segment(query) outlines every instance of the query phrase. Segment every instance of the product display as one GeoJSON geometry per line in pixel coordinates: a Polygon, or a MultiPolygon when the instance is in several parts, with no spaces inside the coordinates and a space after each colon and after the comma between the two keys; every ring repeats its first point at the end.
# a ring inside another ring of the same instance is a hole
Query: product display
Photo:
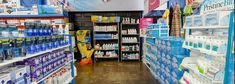
{"type": "Polygon", "coordinates": [[[111,31],[117,31],[117,26],[115,25],[111,26],[94,26],[94,31],[104,31],[102,32],[108,31],[106,32],[111,31]]]}
{"type": "Polygon", "coordinates": [[[118,39],[118,34],[97,34],[93,37],[96,39],[118,39]]]}
{"type": "Polygon", "coordinates": [[[125,17],[123,18],[122,19],[122,23],[125,24],[138,24],[139,23],[139,19],[129,18],[130,17],[125,17]]]}
{"type": "Polygon", "coordinates": [[[91,21],[94,22],[120,22],[120,17],[118,16],[107,17],[103,16],[97,16],[93,15],[92,17],[91,15],[91,21]]]}
{"type": "Polygon", "coordinates": [[[139,51],[139,45],[135,45],[131,46],[122,46],[121,50],[124,51],[139,51]]]}
{"type": "Polygon", "coordinates": [[[1,54],[2,52],[3,61],[6,60],[10,60],[14,58],[26,56],[37,53],[52,49],[62,46],[68,45],[68,40],[64,40],[64,36],[48,36],[44,37],[38,37],[24,38],[8,39],[1,40],[3,45],[2,44],[2,49],[1,54]]]}
{"type": "Polygon", "coordinates": [[[235,63],[234,52],[234,0],[122,0],[30,0],[0,0],[0,84],[83,84],[92,83],[125,84],[129,83],[138,84],[227,84],[234,84],[235,75],[234,72],[235,63]]]}
{"type": "Polygon", "coordinates": [[[20,20],[16,19],[13,20],[1,20],[0,23],[0,46],[1,44],[0,51],[0,68],[1,66],[0,75],[0,79],[1,83],[6,84],[32,84],[43,83],[46,78],[57,71],[59,68],[63,68],[66,65],[70,64],[73,60],[73,55],[69,53],[65,53],[64,48],[70,47],[69,32],[69,27],[63,24],[65,23],[59,19],[42,20],[36,19],[22,19],[20,20]]]}
{"type": "MultiPolygon", "coordinates": [[[[114,58],[116,59],[117,57],[119,61],[119,44],[118,46],[119,42],[119,23],[109,22],[110,21],[106,22],[108,21],[104,21],[100,22],[95,22],[93,23],[94,35],[93,37],[94,41],[94,45],[93,43],[95,51],[94,52],[94,60],[97,61],[99,59],[107,59],[105,58],[110,59],[114,58]]],[[[102,20],[107,19],[106,17],[103,17],[102,20]]],[[[95,18],[93,17],[92,17],[93,19],[95,18]]]]}
{"type": "Polygon", "coordinates": [[[95,46],[95,50],[118,50],[118,44],[104,44],[102,45],[98,44],[96,45],[95,46]]]}
{"type": "Polygon", "coordinates": [[[122,30],[122,34],[124,35],[131,34],[129,35],[136,34],[137,34],[137,30],[135,29],[130,29],[126,30],[122,30]]]}
{"type": "Polygon", "coordinates": [[[140,41],[140,34],[139,19],[135,19],[130,17],[123,17],[122,20],[121,29],[120,34],[121,32],[121,38],[120,38],[121,40],[120,45],[121,45],[120,49],[121,51],[120,53],[121,57],[121,61],[136,60],[140,60],[138,61],[142,60],[140,58],[140,51],[141,53],[140,44],[141,44],[140,41]]]}
{"type": "Polygon", "coordinates": [[[139,59],[139,54],[137,53],[133,53],[135,54],[123,54],[122,56],[122,60],[130,60],[135,59],[133,60],[138,59],[139,59]]]}
{"type": "Polygon", "coordinates": [[[53,74],[53,75],[49,77],[45,80],[45,84],[68,84],[72,79],[71,73],[71,69],[70,66],[65,66],[67,67],[64,67],[57,72],[53,74]]]}
{"type": "Polygon", "coordinates": [[[181,63],[185,56],[186,57],[187,57],[189,53],[187,49],[182,48],[183,40],[182,38],[174,37],[158,37],[160,38],[156,38],[155,42],[155,46],[150,47],[152,48],[147,49],[146,59],[150,65],[150,69],[153,75],[159,80],[161,84],[177,84],[179,79],[183,76],[184,71],[180,70],[179,69],[181,63]],[[156,53],[157,53],[157,55],[153,55],[156,53]]]}
{"type": "Polygon", "coordinates": [[[169,36],[169,29],[168,25],[164,24],[152,24],[148,25],[148,26],[146,34],[148,37],[156,37],[165,36],[169,36]]]}
{"type": "Polygon", "coordinates": [[[3,81],[0,83],[5,84],[31,84],[30,74],[30,70],[29,66],[24,66],[18,65],[20,66],[12,66],[5,68],[1,68],[0,75],[0,81],[3,81]]]}
{"type": "Polygon", "coordinates": [[[122,40],[123,43],[137,43],[138,41],[139,40],[135,37],[123,37],[122,40]]]}
{"type": "Polygon", "coordinates": [[[112,58],[116,57],[117,59],[118,55],[115,51],[105,51],[107,52],[99,51],[95,51],[94,56],[97,58],[112,58]]]}
{"type": "Polygon", "coordinates": [[[30,75],[32,82],[36,82],[41,80],[42,78],[46,77],[51,73],[56,70],[62,67],[67,63],[71,62],[73,60],[71,59],[72,55],[68,53],[66,53],[65,54],[64,49],[60,49],[62,50],[56,50],[50,53],[46,53],[37,57],[28,59],[27,60],[23,62],[19,62],[18,64],[22,64],[30,66],[30,71],[31,77],[30,75]]]}
{"type": "Polygon", "coordinates": [[[228,44],[227,45],[228,40],[227,33],[228,35],[228,30],[226,29],[222,29],[227,26],[228,26],[229,20],[230,15],[228,11],[226,12],[214,12],[207,14],[195,15],[188,17],[187,16],[187,21],[185,27],[185,29],[199,29],[197,30],[192,30],[191,35],[187,35],[184,42],[183,47],[186,48],[190,49],[191,51],[190,57],[184,58],[182,64],[181,63],[181,68],[188,71],[189,69],[189,72],[185,73],[180,81],[182,83],[189,82],[187,83],[194,84],[205,84],[219,83],[219,84],[223,83],[224,79],[225,67],[225,58],[227,50],[228,44]],[[205,30],[198,28],[201,27],[202,25],[204,29],[210,29],[206,31],[205,30]]]}

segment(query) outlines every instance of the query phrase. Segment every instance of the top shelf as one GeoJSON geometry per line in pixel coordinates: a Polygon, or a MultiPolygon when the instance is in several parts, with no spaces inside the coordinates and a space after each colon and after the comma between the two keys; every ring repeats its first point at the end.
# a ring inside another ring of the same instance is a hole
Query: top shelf
{"type": "Polygon", "coordinates": [[[45,14],[41,15],[0,15],[0,18],[37,18],[50,17],[48,18],[55,17],[64,17],[64,15],[62,14],[45,14]]]}
{"type": "Polygon", "coordinates": [[[129,23],[127,24],[121,24],[124,25],[139,25],[139,23],[129,23]]]}
{"type": "Polygon", "coordinates": [[[185,27],[182,29],[228,29],[230,27],[228,26],[203,26],[199,27],[185,27]]]}

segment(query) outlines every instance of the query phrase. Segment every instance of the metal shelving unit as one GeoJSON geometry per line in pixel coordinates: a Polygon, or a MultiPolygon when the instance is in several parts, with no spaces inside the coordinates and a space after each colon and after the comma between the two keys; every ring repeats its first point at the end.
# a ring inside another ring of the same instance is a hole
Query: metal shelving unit
{"type": "Polygon", "coordinates": [[[133,23],[133,24],[131,23],[129,24],[121,24],[121,27],[119,31],[120,33],[120,37],[119,35],[120,39],[120,45],[119,43],[120,47],[120,55],[121,61],[129,61],[136,60],[141,61],[140,54],[141,56],[140,51],[140,34],[139,23],[133,23]],[[132,46],[134,45],[138,45],[139,47],[138,51],[123,51],[121,50],[122,46],[132,46]],[[138,59],[125,59],[123,58],[123,54],[135,54],[138,53],[139,55],[138,59]],[[122,42],[122,38],[124,37],[135,37],[137,38],[137,42],[122,42]],[[137,33],[135,34],[130,34],[126,33],[128,34],[124,34],[123,35],[122,30],[126,29],[124,30],[132,29],[136,29],[137,33]]]}
{"type": "MultiPolygon", "coordinates": [[[[96,44],[102,44],[100,45],[106,44],[110,44],[114,43],[119,44],[119,22],[93,22],[93,43],[94,47],[96,44]],[[115,25],[117,26],[117,30],[115,31],[95,31],[94,26],[112,26],[110,25],[115,25]],[[95,38],[94,36],[97,34],[117,34],[118,36],[118,38],[95,38]]],[[[118,59],[119,62],[119,46],[118,49],[106,49],[108,50],[104,49],[100,50],[95,50],[95,52],[98,51],[104,52],[104,54],[107,52],[111,51],[115,51],[117,55],[117,57],[109,57],[104,55],[103,57],[96,57],[94,54],[94,60],[97,61],[99,59],[118,59]]]]}

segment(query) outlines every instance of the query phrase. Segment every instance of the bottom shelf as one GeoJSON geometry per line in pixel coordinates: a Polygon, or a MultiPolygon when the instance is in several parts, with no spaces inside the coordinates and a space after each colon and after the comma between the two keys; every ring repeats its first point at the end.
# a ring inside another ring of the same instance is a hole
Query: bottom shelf
{"type": "Polygon", "coordinates": [[[143,62],[150,71],[151,67],[150,69],[150,63],[144,58],[143,57],[143,62]]]}
{"type": "Polygon", "coordinates": [[[122,61],[139,61],[139,59],[122,59],[122,61]]]}
{"type": "Polygon", "coordinates": [[[45,79],[49,77],[60,70],[64,67],[72,62],[73,61],[70,61],[66,63],[59,68],[57,69],[51,73],[47,75],[47,76],[36,82],[32,82],[31,84],[38,84],[45,80],[45,79]]]}

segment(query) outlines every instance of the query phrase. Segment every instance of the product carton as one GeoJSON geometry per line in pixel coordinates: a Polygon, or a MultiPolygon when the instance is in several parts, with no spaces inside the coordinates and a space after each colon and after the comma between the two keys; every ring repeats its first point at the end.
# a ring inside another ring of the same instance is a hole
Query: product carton
{"type": "Polygon", "coordinates": [[[0,75],[0,79],[1,83],[6,84],[12,84],[13,82],[12,77],[13,75],[9,73],[5,72],[1,72],[0,75]]]}

